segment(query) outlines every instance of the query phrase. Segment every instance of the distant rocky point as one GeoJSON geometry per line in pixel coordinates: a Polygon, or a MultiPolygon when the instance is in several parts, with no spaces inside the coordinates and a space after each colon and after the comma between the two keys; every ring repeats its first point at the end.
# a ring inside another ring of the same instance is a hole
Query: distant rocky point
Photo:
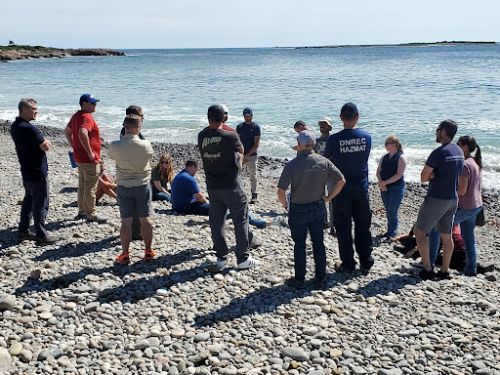
{"type": "Polygon", "coordinates": [[[11,45],[7,46],[0,46],[0,62],[4,62],[12,60],[16,60],[36,58],[59,58],[71,56],[125,56],[124,52],[110,49],[93,48],[65,49],[38,46],[18,45],[11,45]]]}
{"type": "Polygon", "coordinates": [[[336,45],[314,46],[305,46],[295,47],[295,49],[318,48],[335,48],[358,47],[403,47],[405,46],[410,47],[433,46],[444,46],[467,45],[494,45],[497,43],[494,41],[442,41],[438,42],[417,42],[397,44],[375,44],[353,45],[336,45]]]}

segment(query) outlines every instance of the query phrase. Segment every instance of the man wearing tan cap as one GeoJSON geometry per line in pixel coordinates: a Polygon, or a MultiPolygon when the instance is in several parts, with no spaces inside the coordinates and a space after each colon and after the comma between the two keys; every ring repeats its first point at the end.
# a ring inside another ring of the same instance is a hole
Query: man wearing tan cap
{"type": "Polygon", "coordinates": [[[327,140],[329,136],[332,129],[332,120],[328,117],[322,117],[318,122],[318,124],[320,132],[320,137],[316,139],[316,144],[314,148],[314,151],[319,154],[323,156],[326,146],[327,140]]]}

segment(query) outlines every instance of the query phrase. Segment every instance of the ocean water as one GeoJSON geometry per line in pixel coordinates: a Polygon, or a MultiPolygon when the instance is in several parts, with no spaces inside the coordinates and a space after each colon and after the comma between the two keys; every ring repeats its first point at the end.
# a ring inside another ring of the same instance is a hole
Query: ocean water
{"type": "Polygon", "coordinates": [[[235,125],[242,120],[241,112],[244,106],[253,107],[255,120],[263,129],[260,154],[278,157],[293,157],[291,146],[295,143],[293,123],[300,118],[317,130],[317,121],[323,116],[334,118],[334,131],[342,129],[338,114],[343,102],[352,101],[359,105],[361,126],[373,134],[373,149],[370,172],[373,179],[377,161],[384,152],[384,139],[390,134],[396,134],[401,140],[409,161],[407,179],[416,180],[428,154],[437,145],[434,141],[435,129],[440,121],[450,117],[459,123],[458,135],[474,135],[484,153],[484,186],[497,188],[500,184],[500,45],[481,45],[405,47],[354,47],[330,49],[210,49],[188,50],[126,50],[127,57],[73,57],[69,58],[19,61],[0,64],[0,119],[15,119],[17,102],[22,97],[33,97],[38,100],[39,112],[38,123],[63,127],[77,108],[80,93],[90,92],[100,99],[95,116],[106,139],[116,139],[124,116],[124,109],[131,104],[141,105],[145,110],[144,135],[151,140],[181,143],[195,143],[197,134],[206,124],[206,110],[210,104],[226,103],[230,110],[229,124],[235,125]]]}

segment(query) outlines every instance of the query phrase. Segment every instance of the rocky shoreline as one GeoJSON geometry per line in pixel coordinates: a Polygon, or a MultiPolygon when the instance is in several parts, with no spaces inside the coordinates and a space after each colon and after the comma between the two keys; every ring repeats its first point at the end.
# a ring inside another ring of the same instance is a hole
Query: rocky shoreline
{"type": "MultiPolygon", "coordinates": [[[[499,252],[500,232],[494,218],[499,218],[498,195],[491,195],[487,204],[488,225],[477,229],[479,261],[496,266],[496,271],[470,279],[455,271],[451,280],[422,282],[418,277],[419,261],[404,258],[388,244],[375,242],[375,266],[369,275],[356,274],[351,278],[334,273],[333,265],[338,259],[337,241],[331,236],[325,235],[328,264],[328,290],[293,290],[282,283],[293,274],[293,246],[285,216],[276,199],[276,178],[284,162],[266,158],[268,165],[262,165],[259,189],[259,202],[252,209],[262,217],[272,219],[273,225],[255,232],[264,244],[251,253],[263,263],[257,270],[237,272],[232,266],[220,274],[210,274],[205,267],[214,259],[207,218],[187,215],[174,216],[168,203],[154,202],[154,245],[159,258],[149,264],[141,261],[142,244],[136,241],[132,247],[132,264],[127,267],[114,265],[113,260],[120,250],[118,235],[120,223],[117,204],[105,197],[98,207],[99,213],[108,217],[109,223],[102,225],[75,220],[77,173],[70,167],[61,129],[42,128],[47,137],[56,142],[49,154],[50,205],[48,229],[64,238],[59,244],[39,248],[32,242],[17,243],[18,203],[23,195],[19,166],[7,123],[0,123],[0,175],[0,276],[0,374],[36,373],[51,374],[282,374],[378,374],[382,375],[495,374],[500,372],[499,252]]],[[[401,209],[401,232],[409,231],[426,190],[419,185],[410,184],[401,209]]],[[[385,220],[380,196],[374,185],[370,187],[370,197],[373,213],[372,235],[384,232],[385,220]]],[[[166,149],[172,153],[178,170],[186,158],[200,158],[194,145],[156,145],[156,150],[166,149]]],[[[308,277],[312,277],[314,268],[309,248],[308,277]]],[[[106,166],[112,174],[114,167],[103,149],[106,166]]]]}
{"type": "Polygon", "coordinates": [[[30,46],[12,45],[8,46],[0,47],[0,62],[4,62],[16,60],[39,58],[59,58],[71,56],[125,56],[124,52],[112,49],[92,48],[65,49],[37,46],[30,46]]]}

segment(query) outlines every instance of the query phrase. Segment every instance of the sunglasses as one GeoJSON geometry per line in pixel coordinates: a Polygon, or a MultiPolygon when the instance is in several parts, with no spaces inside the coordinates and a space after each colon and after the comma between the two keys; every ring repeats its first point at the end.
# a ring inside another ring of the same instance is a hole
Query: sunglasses
{"type": "Polygon", "coordinates": [[[161,162],[161,164],[169,164],[169,162],[168,161],[165,161],[161,162]]]}

